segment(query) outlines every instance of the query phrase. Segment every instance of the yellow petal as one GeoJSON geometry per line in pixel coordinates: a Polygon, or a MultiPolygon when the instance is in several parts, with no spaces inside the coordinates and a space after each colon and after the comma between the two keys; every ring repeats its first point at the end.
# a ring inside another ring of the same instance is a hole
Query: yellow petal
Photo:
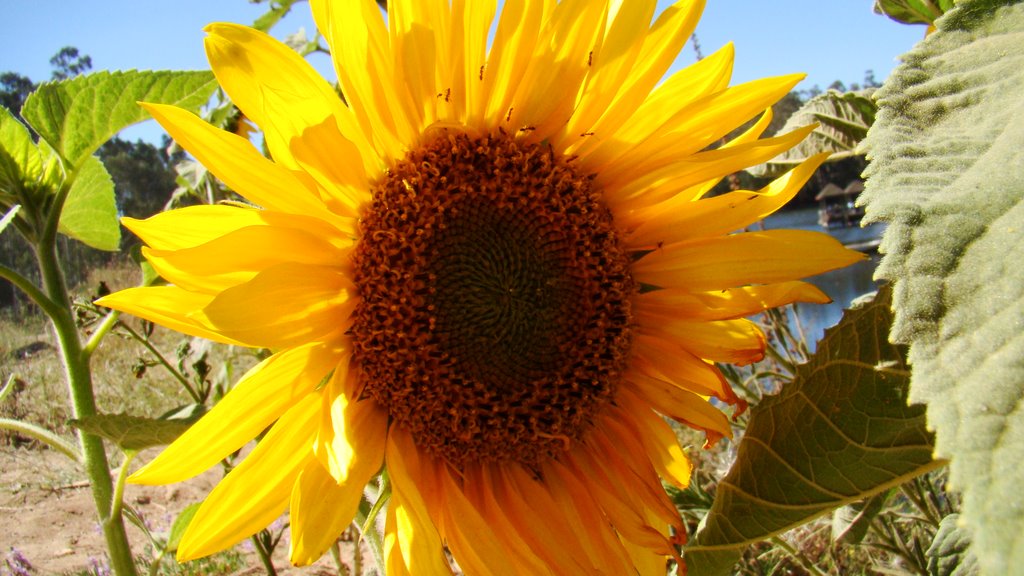
{"type": "Polygon", "coordinates": [[[426,482],[434,476],[431,465],[420,452],[407,432],[392,427],[389,431],[386,449],[386,464],[392,484],[392,498],[388,507],[394,511],[392,528],[387,529],[386,542],[391,542],[387,553],[388,575],[393,567],[400,566],[412,575],[439,576],[452,574],[444,555],[441,540],[430,510],[441,507],[437,490],[426,482]]]}
{"type": "Polygon", "coordinates": [[[295,214],[306,214],[332,221],[338,218],[329,213],[320,202],[316,191],[309,188],[289,170],[264,157],[248,140],[229,132],[218,129],[190,112],[172,106],[142,103],[142,104],[177,142],[231,189],[250,201],[265,208],[295,214]]]}
{"type": "Polygon", "coordinates": [[[391,77],[391,61],[387,41],[387,31],[380,8],[373,0],[312,0],[310,4],[318,28],[328,41],[335,70],[343,92],[364,133],[371,136],[377,148],[390,158],[401,157],[403,142],[412,142],[415,136],[407,116],[408,97],[403,85],[388,81],[391,77]]]}
{"type": "Polygon", "coordinates": [[[114,293],[97,300],[96,304],[131,314],[182,333],[227,344],[242,345],[240,341],[223,334],[215,328],[193,317],[192,314],[208,305],[212,299],[210,295],[188,292],[176,286],[156,286],[131,288],[114,293]]]}
{"type": "MultiPolygon", "coordinates": [[[[422,128],[431,125],[437,118],[437,72],[439,48],[433,26],[433,22],[428,25],[422,18],[425,2],[403,2],[390,3],[388,17],[390,41],[396,85],[405,85],[409,93],[411,102],[410,117],[415,128],[422,128]]],[[[447,23],[436,22],[437,27],[447,23]]],[[[438,30],[438,35],[444,34],[438,30]]]]}
{"type": "Polygon", "coordinates": [[[663,378],[649,376],[637,369],[633,369],[624,378],[625,383],[645,401],[662,414],[698,430],[706,431],[709,445],[723,437],[732,437],[732,429],[727,417],[722,411],[711,405],[706,397],[685,389],[663,378]]]}
{"type": "Polygon", "coordinates": [[[554,513],[566,518],[570,525],[577,527],[577,536],[583,544],[590,558],[598,558],[594,573],[629,574],[634,571],[627,552],[589,489],[590,479],[581,478],[569,470],[566,465],[552,460],[543,464],[542,476],[558,507],[554,513]]]}
{"type": "Polygon", "coordinates": [[[738,230],[772,213],[790,200],[829,154],[822,154],[814,157],[797,169],[776,180],[756,193],[740,191],[698,200],[688,193],[688,189],[708,181],[717,182],[728,175],[745,168],[774,158],[800,143],[815,127],[809,126],[781,136],[694,154],[681,160],[670,160],[663,166],[622,183],[609,183],[606,188],[609,203],[617,213],[626,215],[621,221],[625,228],[634,228],[629,237],[632,245],[670,243],[693,237],[722,234],[738,230]],[[689,231],[691,225],[697,228],[689,235],[679,232],[680,228],[689,231]]]}
{"type": "Polygon", "coordinates": [[[634,318],[639,324],[640,332],[673,341],[695,355],[706,360],[744,365],[763,360],[766,342],[764,334],[755,323],[744,319],[713,321],[691,321],[672,315],[667,316],[660,314],[638,313],[634,318]]]}
{"type": "Polygon", "coordinates": [[[645,138],[634,145],[630,144],[635,137],[627,134],[619,144],[618,151],[624,152],[606,164],[606,168],[601,173],[601,182],[613,181],[624,173],[649,171],[675,159],[691,155],[712,145],[742,123],[751,119],[787,94],[802,79],[804,75],[790,75],[751,81],[707,96],[677,111],[667,122],[644,133],[645,138]]]}
{"type": "Polygon", "coordinates": [[[143,247],[143,254],[161,276],[169,282],[187,290],[215,294],[250,280],[258,273],[270,267],[290,262],[327,267],[346,260],[347,252],[338,250],[321,237],[294,228],[274,227],[264,225],[241,228],[196,247],[178,250],[154,250],[143,247]]]}
{"type": "Polygon", "coordinates": [[[225,397],[216,403],[212,409],[154,459],[133,474],[128,481],[137,484],[157,485],[184,481],[203,472],[256,437],[297,402],[313,391],[338,363],[342,351],[319,344],[311,344],[274,354],[248,371],[225,397]]]}
{"type": "Polygon", "coordinates": [[[312,445],[321,400],[317,394],[309,394],[285,413],[257,445],[255,449],[215,487],[199,508],[185,532],[178,548],[177,559],[182,562],[209,555],[228,548],[267,526],[284,512],[297,477],[305,465],[312,460],[312,445]]]}
{"type": "Polygon", "coordinates": [[[578,140],[581,134],[590,131],[594,124],[606,111],[634,69],[648,33],[650,24],[656,5],[655,0],[631,0],[629,8],[616,12],[603,39],[588,55],[588,72],[573,115],[552,141],[557,150],[564,149],[571,141],[578,140]]]}
{"type": "Polygon", "coordinates": [[[453,92],[452,98],[456,101],[465,100],[464,120],[467,125],[484,130],[484,119],[486,100],[486,92],[483,76],[487,62],[488,36],[496,12],[497,0],[453,0],[453,51],[457,46],[459,33],[462,37],[461,64],[453,69],[454,76],[452,80],[453,92]]]}
{"type": "Polygon", "coordinates": [[[259,210],[219,204],[192,206],[158,213],[144,220],[127,217],[121,219],[122,224],[142,240],[146,245],[159,250],[176,250],[197,246],[244,227],[262,224],[259,210]]]}
{"type": "Polygon", "coordinates": [[[693,292],[683,289],[654,290],[635,296],[634,310],[637,314],[668,315],[698,321],[728,320],[749,316],[774,308],[798,302],[825,304],[831,302],[830,298],[814,285],[800,281],[778,283],[703,292],[693,292]]]}
{"type": "Polygon", "coordinates": [[[339,365],[327,387],[321,414],[320,427],[314,450],[320,463],[339,486],[362,479],[362,483],[379,470],[383,462],[387,432],[387,412],[370,398],[359,400],[357,390],[358,376],[343,365],[339,365]]]}
{"type": "MultiPolygon", "coordinates": [[[[377,470],[368,473],[364,470],[354,470],[347,482],[339,485],[318,460],[312,459],[307,462],[292,489],[289,511],[291,537],[290,548],[290,562],[296,566],[306,566],[318,560],[352,522],[363,496],[363,488],[377,470]]],[[[376,459],[383,460],[383,453],[379,452],[376,459]]]]}
{"type": "Polygon", "coordinates": [[[575,154],[580,146],[592,146],[605,138],[613,135],[636,113],[638,108],[648,97],[652,90],[675,60],[684,44],[691,36],[705,4],[705,0],[681,0],[662,12],[644,39],[639,55],[635,60],[613,101],[605,107],[598,121],[584,130],[565,131],[562,147],[568,146],[567,155],[575,154]]]}
{"type": "Polygon", "coordinates": [[[292,169],[298,168],[289,150],[289,142],[307,127],[319,124],[330,118],[334,119],[345,138],[353,142],[359,151],[361,163],[369,173],[376,174],[380,171],[379,156],[361,131],[353,114],[342,102],[331,86],[298,53],[266,34],[245,26],[223,23],[207,25],[206,51],[211,67],[219,82],[235,104],[264,131],[269,149],[274,159],[292,169]]]}
{"type": "Polygon", "coordinates": [[[704,396],[714,396],[729,403],[735,399],[735,395],[722,375],[714,365],[697,357],[691,352],[680,346],[672,339],[666,339],[638,332],[634,339],[634,360],[632,365],[641,372],[650,376],[667,380],[675,384],[704,396]]]}
{"type": "Polygon", "coordinates": [[[597,565],[597,559],[588,557],[574,530],[561,515],[554,512],[558,507],[547,487],[517,463],[492,466],[484,469],[482,479],[492,496],[500,505],[501,514],[504,518],[503,524],[516,531],[526,544],[557,574],[588,573],[597,565]],[[553,511],[539,516],[537,510],[553,511]]]}
{"type": "Polygon", "coordinates": [[[669,425],[651,409],[651,404],[646,402],[631,387],[623,386],[615,401],[623,408],[618,412],[623,424],[629,426],[641,440],[644,452],[649,457],[659,476],[681,489],[685,489],[690,481],[692,466],[679,443],[678,439],[669,425]]]}
{"type": "Polygon", "coordinates": [[[554,3],[530,0],[506,0],[503,6],[495,35],[485,69],[478,77],[482,79],[484,87],[482,99],[486,100],[485,124],[489,126],[505,126],[515,93],[515,87],[519,85],[529,65],[543,24],[549,14],[549,9],[554,3]]]}
{"type": "Polygon", "coordinates": [[[828,234],[810,231],[790,230],[771,230],[738,234],[722,237],[695,240],[665,246],[646,255],[632,266],[637,281],[663,287],[685,287],[692,290],[711,290],[729,288],[747,284],[780,282],[802,278],[844,267],[867,258],[864,254],[848,249],[828,234]]]}
{"type": "MultiPolygon", "coordinates": [[[[274,226],[289,229],[299,230],[316,235],[338,249],[347,249],[353,243],[355,220],[333,215],[326,221],[316,217],[222,204],[185,207],[159,213],[144,220],[123,217],[122,223],[151,248],[159,250],[177,250],[195,247],[245,227],[256,226],[274,226]]],[[[325,216],[327,211],[321,210],[325,216]]]]}
{"type": "MultiPolygon", "coordinates": [[[[752,224],[775,212],[796,195],[829,154],[824,153],[812,157],[802,164],[757,192],[739,191],[693,201],[685,193],[632,211],[623,219],[623,225],[639,224],[628,236],[627,245],[633,249],[648,248],[706,236],[716,236],[736,231],[752,224]]],[[[709,160],[704,166],[699,164],[687,169],[677,164],[673,167],[680,172],[646,192],[637,194],[629,201],[619,203],[616,210],[626,210],[643,202],[647,198],[655,202],[658,196],[674,193],[677,181],[680,186],[688,186],[698,179],[711,177],[717,180],[723,175],[771,158],[799,142],[814,126],[776,139],[761,140],[755,143],[698,154],[690,158],[698,162],[709,160]]]]}
{"type": "Polygon", "coordinates": [[[548,137],[571,117],[579,88],[589,69],[587,65],[590,53],[603,29],[602,24],[605,14],[605,3],[588,0],[564,0],[557,4],[536,46],[532,59],[512,102],[508,125],[511,131],[521,131],[529,141],[540,141],[548,137]]]}
{"type": "Polygon", "coordinates": [[[291,263],[286,263],[267,268],[245,283],[225,290],[218,295],[202,310],[194,313],[192,317],[230,337],[254,347],[280,349],[327,337],[346,328],[356,300],[350,297],[351,284],[341,271],[335,268],[291,263]]]}
{"type": "MultiPolygon", "coordinates": [[[[725,90],[730,80],[734,58],[734,46],[730,43],[711,55],[675,73],[648,96],[627,122],[612,134],[595,134],[596,138],[587,140],[576,152],[587,167],[598,167],[607,165],[609,161],[622,154],[631,147],[644,141],[665,124],[677,113],[700,99],[725,90]]],[[[739,123],[733,122],[734,127],[739,123]]]]}
{"type": "Polygon", "coordinates": [[[460,487],[456,484],[446,466],[438,466],[436,471],[443,505],[440,509],[442,533],[453,555],[467,573],[488,576],[515,576],[517,563],[503,545],[502,538],[504,534],[500,526],[490,526],[463,493],[460,487]]]}
{"type": "Polygon", "coordinates": [[[357,147],[340,133],[334,118],[329,117],[318,123],[302,127],[296,135],[292,137],[288,144],[293,160],[307,173],[315,179],[322,189],[324,202],[332,211],[352,217],[357,217],[364,203],[370,200],[369,185],[366,172],[361,164],[357,147]]]}

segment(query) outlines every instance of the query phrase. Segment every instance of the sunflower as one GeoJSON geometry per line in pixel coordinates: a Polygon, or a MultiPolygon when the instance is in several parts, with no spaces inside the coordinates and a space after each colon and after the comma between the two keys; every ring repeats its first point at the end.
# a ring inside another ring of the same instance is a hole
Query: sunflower
{"type": "Polygon", "coordinates": [[[262,32],[232,24],[210,24],[205,45],[212,69],[231,100],[262,130],[271,160],[248,141],[172,106],[143,104],[176,141],[248,202],[184,208],[124,223],[145,242],[144,255],[169,284],[121,291],[98,302],[194,336],[272,351],[208,414],[130,479],[141,484],[170,484],[198,475],[269,428],[254,450],[209,493],[181,541],[177,558],[185,561],[230,547],[290,511],[292,563],[316,561],[352,521],[366,484],[386,469],[392,489],[385,516],[385,560],[389,574],[450,574],[446,550],[466,574],[662,574],[685,534],[661,481],[685,488],[691,468],[665,416],[706,433],[709,442],[731,433],[727,417],[708,400],[742,406],[714,363],[753,363],[764,356],[765,336],[746,316],[793,302],[827,302],[825,294],[799,279],[860,260],[824,233],[774,230],[736,233],[784,205],[825,159],[813,157],[762,189],[707,197],[714,184],[737,170],[772,158],[801,141],[812,128],[760,139],[771,117],[769,106],[793,89],[801,75],[770,78],[729,87],[732,45],[660,81],[698,21],[704,0],[681,0],[654,18],[655,0],[506,0],[499,13],[495,0],[395,0],[385,16],[373,0],[311,0],[315,22],[330,45],[343,99],[302,57],[262,32]],[[724,144],[723,137],[752,118],[752,127],[724,144]]]}

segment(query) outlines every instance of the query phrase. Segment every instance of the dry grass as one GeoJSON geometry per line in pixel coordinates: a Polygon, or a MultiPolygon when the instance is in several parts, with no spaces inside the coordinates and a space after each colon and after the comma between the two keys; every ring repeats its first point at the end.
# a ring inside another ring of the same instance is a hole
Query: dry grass
{"type": "MultiPolygon", "coordinates": [[[[72,417],[67,386],[55,337],[45,317],[40,315],[21,318],[0,315],[0,377],[5,383],[10,376],[16,379],[15,390],[0,407],[0,417],[15,418],[35,424],[65,436],[72,435],[67,421],[72,417]]],[[[99,410],[104,413],[127,413],[143,416],[155,416],[194,401],[180,383],[163,366],[155,365],[156,357],[124,330],[116,330],[104,339],[92,358],[93,385],[99,410]]],[[[225,389],[256,361],[251,352],[222,345],[208,346],[206,362],[211,369],[206,381],[225,389]]],[[[87,282],[75,289],[75,302],[86,304],[96,297],[101,285],[112,291],[137,285],[141,277],[135,265],[122,264],[91,271],[87,282]]],[[[189,366],[198,358],[200,345],[191,338],[156,326],[150,337],[151,342],[172,365],[182,362],[188,377],[195,377],[195,370],[189,366]],[[178,357],[185,343],[194,349],[188,356],[178,357]]],[[[0,444],[20,444],[30,440],[0,429],[0,444]]],[[[120,320],[138,333],[144,333],[146,327],[137,319],[125,316],[120,320]]],[[[82,311],[79,318],[86,321],[82,331],[87,335],[91,333],[89,321],[97,318],[82,311]]]]}

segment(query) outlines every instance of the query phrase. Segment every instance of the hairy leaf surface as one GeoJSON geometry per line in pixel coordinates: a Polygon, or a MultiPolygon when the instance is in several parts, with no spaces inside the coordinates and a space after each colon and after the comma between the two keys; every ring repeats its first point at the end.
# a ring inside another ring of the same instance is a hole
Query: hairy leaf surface
{"type": "Polygon", "coordinates": [[[1018,0],[962,0],[936,24],[937,30],[910,52],[877,95],[880,106],[877,121],[865,143],[871,162],[862,201],[867,205],[867,220],[889,222],[880,250],[886,254],[876,274],[894,282],[895,320],[891,336],[896,341],[909,344],[913,372],[910,399],[928,404],[928,423],[936,432],[936,456],[951,459],[951,483],[963,492],[963,519],[973,531],[975,550],[985,574],[1004,574],[1024,564],[1024,468],[1024,328],[1024,111],[1024,4],[1018,0]]]}

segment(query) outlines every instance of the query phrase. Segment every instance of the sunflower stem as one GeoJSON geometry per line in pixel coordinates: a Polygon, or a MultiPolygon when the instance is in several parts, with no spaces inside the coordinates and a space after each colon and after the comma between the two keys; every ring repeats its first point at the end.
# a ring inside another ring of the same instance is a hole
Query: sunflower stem
{"type": "Polygon", "coordinates": [[[262,532],[254,535],[250,538],[253,543],[268,576],[276,576],[276,570],[273,564],[270,551],[265,547],[264,542],[260,537],[266,530],[262,532]]]}
{"type": "MultiPolygon", "coordinates": [[[[32,214],[35,218],[45,217],[42,231],[33,247],[43,283],[43,291],[47,304],[41,306],[48,315],[58,340],[74,417],[80,419],[94,416],[97,412],[88,354],[84,352],[75,320],[70,297],[57,253],[57,225],[63,205],[76,173],[72,171],[56,194],[46,215],[32,214]]],[[[136,572],[121,513],[112,516],[114,491],[103,440],[98,436],[79,430],[78,434],[83,467],[89,479],[95,506],[105,538],[112,569],[119,576],[135,576],[136,572]]]]}

